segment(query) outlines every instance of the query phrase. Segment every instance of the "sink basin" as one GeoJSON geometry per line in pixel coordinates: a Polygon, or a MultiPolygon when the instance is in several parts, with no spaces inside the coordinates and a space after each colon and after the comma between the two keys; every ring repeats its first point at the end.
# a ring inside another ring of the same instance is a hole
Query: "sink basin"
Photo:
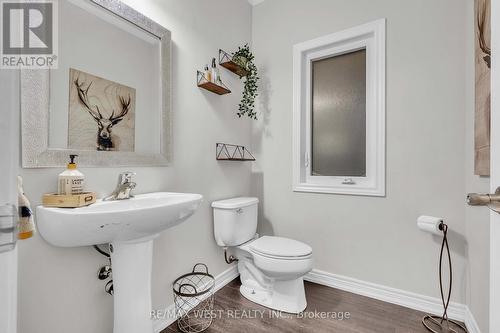
{"type": "Polygon", "coordinates": [[[42,237],[48,242],[55,246],[68,247],[86,246],[124,241],[143,241],[149,238],[154,238],[162,231],[178,224],[185,220],[195,212],[202,200],[202,196],[197,194],[158,192],[138,195],[130,199],[114,201],[98,201],[90,206],[79,208],[50,208],[41,206],[37,208],[37,226],[42,237]]]}
{"type": "Polygon", "coordinates": [[[108,243],[111,256],[114,296],[114,333],[153,333],[153,321],[151,317],[151,282],[153,247],[153,240],[161,232],[184,221],[196,211],[203,199],[202,195],[193,194],[158,192],[138,195],[130,199],[118,201],[99,201],[90,206],[81,208],[59,208],[37,207],[37,226],[42,237],[53,245],[63,247],[75,247],[108,243]]]}

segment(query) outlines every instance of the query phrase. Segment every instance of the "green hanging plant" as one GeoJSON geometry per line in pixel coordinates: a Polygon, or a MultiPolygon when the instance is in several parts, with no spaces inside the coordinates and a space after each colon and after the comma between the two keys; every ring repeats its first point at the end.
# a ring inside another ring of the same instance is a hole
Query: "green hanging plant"
{"type": "Polygon", "coordinates": [[[238,51],[233,53],[232,61],[240,66],[248,72],[248,75],[239,78],[245,78],[243,94],[241,102],[240,102],[237,114],[240,118],[245,115],[252,119],[257,120],[257,114],[255,110],[255,99],[258,95],[257,91],[258,87],[257,83],[258,79],[257,72],[257,68],[253,61],[254,57],[247,43],[242,47],[238,47],[238,51]]]}

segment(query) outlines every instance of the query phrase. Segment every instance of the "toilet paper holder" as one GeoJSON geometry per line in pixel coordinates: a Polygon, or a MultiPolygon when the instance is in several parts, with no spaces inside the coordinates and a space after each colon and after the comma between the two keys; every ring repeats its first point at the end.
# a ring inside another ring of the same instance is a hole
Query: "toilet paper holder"
{"type": "Polygon", "coordinates": [[[500,187],[498,187],[495,192],[496,193],[491,194],[487,194],[469,193],[466,200],[467,204],[473,206],[486,206],[493,211],[500,214],[500,187]]]}

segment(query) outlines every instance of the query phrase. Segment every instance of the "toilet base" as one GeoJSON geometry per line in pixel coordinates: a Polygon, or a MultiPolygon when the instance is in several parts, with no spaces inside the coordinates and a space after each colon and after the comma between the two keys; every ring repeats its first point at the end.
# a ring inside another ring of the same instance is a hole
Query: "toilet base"
{"type": "Polygon", "coordinates": [[[242,284],[240,288],[240,293],[247,299],[253,302],[271,309],[283,312],[296,314],[305,310],[307,305],[305,294],[303,277],[291,280],[280,281],[274,280],[270,280],[266,281],[266,288],[247,276],[243,277],[247,274],[241,274],[241,280],[242,284]]]}

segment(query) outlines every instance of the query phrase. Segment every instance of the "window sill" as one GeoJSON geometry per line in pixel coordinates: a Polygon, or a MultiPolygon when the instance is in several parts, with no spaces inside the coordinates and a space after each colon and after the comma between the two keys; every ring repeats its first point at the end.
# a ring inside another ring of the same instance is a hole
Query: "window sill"
{"type": "Polygon", "coordinates": [[[385,190],[382,186],[376,187],[364,187],[353,185],[326,186],[315,184],[301,183],[293,186],[293,192],[302,192],[313,193],[328,194],[351,195],[368,196],[372,196],[385,197],[385,190]]]}

